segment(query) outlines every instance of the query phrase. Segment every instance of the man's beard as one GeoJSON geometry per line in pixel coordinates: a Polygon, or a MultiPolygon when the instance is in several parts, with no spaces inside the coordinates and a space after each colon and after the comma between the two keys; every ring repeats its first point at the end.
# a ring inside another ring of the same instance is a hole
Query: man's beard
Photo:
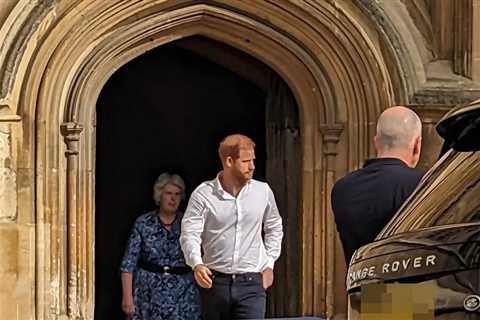
{"type": "Polygon", "coordinates": [[[252,179],[253,175],[253,170],[252,172],[244,173],[236,171],[235,176],[238,182],[241,182],[243,184],[247,182],[252,179]]]}

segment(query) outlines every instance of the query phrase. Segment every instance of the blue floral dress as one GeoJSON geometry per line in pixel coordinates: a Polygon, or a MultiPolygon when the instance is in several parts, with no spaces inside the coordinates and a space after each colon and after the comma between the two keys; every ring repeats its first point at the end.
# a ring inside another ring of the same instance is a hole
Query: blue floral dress
{"type": "Polygon", "coordinates": [[[147,271],[138,267],[138,261],[141,260],[161,266],[185,267],[185,260],[179,243],[181,219],[181,214],[177,213],[177,217],[169,232],[160,221],[157,210],[140,216],[135,222],[125,252],[119,271],[133,274],[133,285],[135,309],[133,320],[195,320],[200,319],[200,309],[197,289],[195,285],[192,273],[177,275],[161,274],[147,271]]]}

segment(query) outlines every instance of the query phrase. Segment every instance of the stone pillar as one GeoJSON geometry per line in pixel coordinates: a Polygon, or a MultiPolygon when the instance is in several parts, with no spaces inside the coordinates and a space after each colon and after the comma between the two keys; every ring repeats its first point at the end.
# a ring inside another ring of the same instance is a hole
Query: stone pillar
{"type": "Polygon", "coordinates": [[[475,82],[480,82],[480,1],[474,1],[472,9],[472,72],[471,70],[472,76],[472,80],[477,81],[475,82]]]}
{"type": "Polygon", "coordinates": [[[323,208],[324,216],[322,220],[324,230],[322,239],[324,244],[324,259],[321,270],[324,275],[325,283],[325,314],[328,319],[333,318],[335,311],[335,274],[336,238],[336,228],[333,213],[331,206],[331,192],[336,179],[336,167],[337,145],[344,127],[342,124],[321,124],[320,128],[323,138],[324,148],[323,152],[325,161],[324,167],[325,183],[323,187],[324,192],[323,201],[323,208]]]}
{"type": "Polygon", "coordinates": [[[453,63],[454,71],[461,75],[472,79],[476,81],[480,81],[480,20],[480,3],[476,0],[463,0],[461,1],[456,1],[454,8],[454,30],[454,39],[455,39],[453,63]]]}
{"type": "Polygon", "coordinates": [[[16,174],[12,157],[11,132],[11,124],[7,122],[0,122],[0,222],[13,222],[16,220],[17,210],[17,197],[16,193],[17,189],[16,184],[16,174]]]}
{"type": "Polygon", "coordinates": [[[2,284],[0,290],[0,310],[2,310],[2,317],[11,318],[17,318],[16,307],[16,297],[13,293],[17,285],[17,280],[20,267],[18,263],[19,257],[18,253],[20,249],[19,239],[19,231],[16,224],[17,211],[16,182],[16,174],[13,167],[11,137],[11,124],[0,120],[0,258],[0,279],[2,284]]]}
{"type": "Polygon", "coordinates": [[[67,146],[65,154],[67,158],[67,181],[66,185],[67,201],[67,235],[68,239],[67,252],[67,293],[68,297],[67,304],[67,311],[69,319],[80,319],[80,305],[79,296],[80,290],[79,275],[81,270],[79,254],[80,234],[80,228],[78,209],[78,192],[79,188],[78,184],[79,174],[78,169],[79,165],[79,146],[80,134],[84,128],[80,125],[72,122],[68,122],[61,125],[61,131],[67,146]]]}
{"type": "Polygon", "coordinates": [[[436,59],[449,60],[452,58],[454,49],[454,38],[452,37],[452,33],[454,21],[453,17],[454,13],[455,2],[460,2],[455,0],[445,0],[437,1],[435,0],[431,2],[430,11],[432,19],[433,43],[434,51],[436,55],[436,59]]]}
{"type": "Polygon", "coordinates": [[[34,302],[34,274],[35,230],[31,223],[28,223],[28,219],[20,219],[18,215],[18,197],[17,193],[18,185],[17,178],[18,166],[14,140],[21,118],[13,113],[9,106],[0,103],[0,284],[0,319],[27,319],[33,314],[34,302]]]}

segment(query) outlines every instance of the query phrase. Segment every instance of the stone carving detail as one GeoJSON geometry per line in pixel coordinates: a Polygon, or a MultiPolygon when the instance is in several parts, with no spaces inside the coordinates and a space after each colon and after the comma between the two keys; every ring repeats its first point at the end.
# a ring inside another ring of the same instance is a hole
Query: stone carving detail
{"type": "Polygon", "coordinates": [[[0,222],[11,221],[15,220],[17,208],[16,187],[16,173],[12,167],[11,153],[10,130],[9,124],[0,124],[0,222]]]}
{"type": "Polygon", "coordinates": [[[443,90],[419,90],[411,99],[410,105],[418,105],[441,106],[453,106],[461,104],[465,104],[473,101],[480,98],[480,90],[473,90],[469,91],[465,90],[449,90],[451,91],[443,90]]]}
{"type": "MultiPolygon", "coordinates": [[[[6,35],[0,35],[0,49],[0,61],[6,61],[0,64],[0,98],[5,98],[10,92],[20,63],[22,59],[30,36],[41,26],[38,22],[42,20],[53,8],[56,1],[52,0],[44,0],[40,1],[29,1],[28,5],[23,5],[22,9],[15,22],[15,27],[11,28],[6,35]],[[15,41],[9,41],[13,38],[15,41]]],[[[27,3],[26,0],[21,2],[27,3]]]]}

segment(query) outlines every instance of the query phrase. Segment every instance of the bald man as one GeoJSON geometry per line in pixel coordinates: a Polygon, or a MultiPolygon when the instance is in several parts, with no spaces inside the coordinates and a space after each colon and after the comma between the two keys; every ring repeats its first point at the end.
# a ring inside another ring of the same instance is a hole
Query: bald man
{"type": "Polygon", "coordinates": [[[372,241],[392,217],[406,199],[413,191],[421,179],[422,174],[414,169],[419,161],[422,139],[422,127],[420,118],[410,109],[400,106],[387,108],[379,117],[374,142],[378,158],[367,160],[362,168],[350,173],[336,182],[332,191],[331,201],[337,227],[343,247],[347,266],[356,249],[372,241]]]}
{"type": "Polygon", "coordinates": [[[239,134],[226,137],[219,145],[219,154],[223,168],[215,179],[202,183],[192,194],[187,208],[183,217],[180,240],[181,246],[187,263],[194,271],[194,276],[200,290],[203,319],[213,320],[242,319],[263,319],[265,314],[266,290],[273,282],[273,267],[280,254],[283,234],[282,223],[272,191],[267,184],[253,179],[255,152],[255,143],[248,137],[239,134]]]}

